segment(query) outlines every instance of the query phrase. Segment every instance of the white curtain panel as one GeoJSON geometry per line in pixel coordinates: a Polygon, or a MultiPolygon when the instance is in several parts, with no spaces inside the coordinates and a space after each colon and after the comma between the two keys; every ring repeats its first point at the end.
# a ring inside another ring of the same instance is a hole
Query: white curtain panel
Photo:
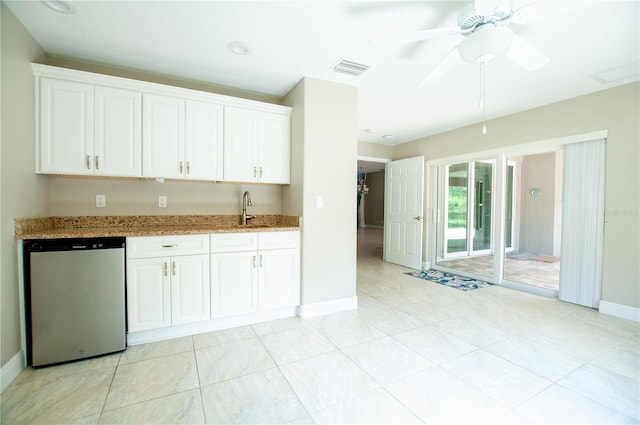
{"type": "Polygon", "coordinates": [[[596,140],[566,145],[564,149],[564,176],[561,256],[559,298],[564,301],[591,307],[597,307],[601,294],[603,243],[605,194],[605,169],[606,139],[596,140]]]}

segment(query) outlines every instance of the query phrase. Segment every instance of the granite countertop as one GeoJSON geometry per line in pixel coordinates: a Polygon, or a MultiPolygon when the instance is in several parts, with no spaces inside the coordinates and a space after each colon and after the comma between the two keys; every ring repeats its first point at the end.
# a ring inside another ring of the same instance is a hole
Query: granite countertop
{"type": "Polygon", "coordinates": [[[61,216],[55,217],[21,218],[15,220],[15,240],[70,238],[128,236],[146,236],[188,234],[195,234],[300,230],[301,226],[301,218],[296,216],[272,215],[259,215],[249,221],[248,225],[241,225],[241,215],[177,215],[175,216],[61,216]]]}

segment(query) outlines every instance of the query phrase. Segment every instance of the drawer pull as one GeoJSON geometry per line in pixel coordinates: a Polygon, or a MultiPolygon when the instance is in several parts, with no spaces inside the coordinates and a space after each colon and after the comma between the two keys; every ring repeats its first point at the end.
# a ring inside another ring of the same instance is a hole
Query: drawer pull
{"type": "Polygon", "coordinates": [[[169,244],[165,245],[162,245],[162,248],[174,248],[178,246],[177,244],[169,244]]]}

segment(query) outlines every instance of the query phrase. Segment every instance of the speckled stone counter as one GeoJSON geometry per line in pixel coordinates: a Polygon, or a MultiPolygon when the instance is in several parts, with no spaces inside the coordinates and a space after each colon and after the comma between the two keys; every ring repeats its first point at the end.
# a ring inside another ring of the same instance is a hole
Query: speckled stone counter
{"type": "Polygon", "coordinates": [[[132,236],[142,236],[239,232],[300,230],[301,224],[301,218],[296,216],[274,215],[259,215],[249,221],[248,225],[241,225],[241,215],[175,215],[173,216],[68,216],[29,218],[20,218],[15,220],[15,238],[23,240],[34,239],[74,238],[95,237],[132,236]]]}

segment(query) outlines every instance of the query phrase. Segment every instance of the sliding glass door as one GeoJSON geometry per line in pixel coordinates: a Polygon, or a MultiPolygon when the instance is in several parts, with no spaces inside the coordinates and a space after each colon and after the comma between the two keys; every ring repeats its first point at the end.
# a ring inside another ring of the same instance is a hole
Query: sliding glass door
{"type": "Polygon", "coordinates": [[[438,231],[436,265],[453,269],[463,269],[468,266],[469,272],[485,276],[493,276],[493,269],[491,257],[493,246],[493,227],[494,189],[495,159],[452,164],[440,167],[438,189],[440,210],[444,212],[438,231]],[[468,260],[473,258],[480,260],[472,262],[468,260]]]}
{"type": "Polygon", "coordinates": [[[445,227],[443,234],[444,239],[443,245],[442,259],[491,253],[492,246],[492,232],[493,184],[494,160],[472,162],[455,164],[444,167],[446,179],[442,192],[445,196],[446,214],[446,219],[443,223],[445,227]]]}

